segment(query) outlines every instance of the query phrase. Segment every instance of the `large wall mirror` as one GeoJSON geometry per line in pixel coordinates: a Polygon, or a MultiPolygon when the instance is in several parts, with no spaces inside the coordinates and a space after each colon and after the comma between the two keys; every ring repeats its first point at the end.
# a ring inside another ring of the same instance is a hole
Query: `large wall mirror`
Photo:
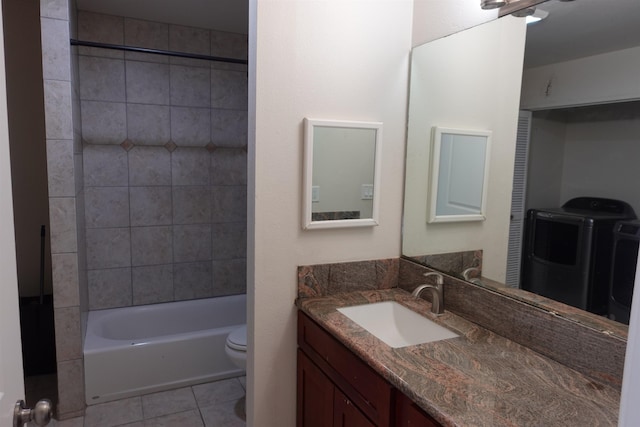
{"type": "Polygon", "coordinates": [[[306,118],[304,122],[305,128],[305,155],[303,189],[303,229],[374,226],[378,224],[379,185],[380,173],[380,150],[382,135],[382,122],[372,122],[324,120],[306,118]]]}
{"type": "MultiPolygon", "coordinates": [[[[640,181],[640,171],[634,164],[640,156],[640,86],[636,83],[640,70],[640,33],[636,30],[640,15],[640,1],[622,0],[612,5],[604,1],[589,0],[570,2],[550,1],[537,5],[535,16],[547,16],[538,23],[527,25],[524,18],[507,16],[417,47],[412,52],[403,230],[403,256],[535,305],[545,306],[549,294],[522,291],[522,269],[526,256],[527,211],[536,210],[562,211],[568,202],[594,212],[594,218],[604,214],[602,210],[613,209],[616,220],[630,222],[606,233],[611,242],[626,238],[624,246],[632,248],[617,261],[624,275],[612,280],[613,271],[606,272],[608,302],[610,283],[633,283],[640,229],[627,208],[640,215],[640,195],[635,184],[640,181]],[[493,132],[486,192],[486,220],[473,222],[429,223],[430,145],[425,143],[434,126],[488,130],[493,132]],[[608,200],[624,203],[612,208],[608,200]]],[[[594,315],[579,307],[567,310],[566,316],[602,327],[598,320],[608,317],[625,323],[624,315],[613,316],[600,310],[594,315]]],[[[627,288],[620,290],[619,299],[630,303],[630,295],[627,288]]],[[[548,244],[546,254],[556,251],[558,244],[548,244]]],[[[540,272],[535,280],[545,282],[545,275],[540,272]]],[[[545,246],[540,243],[537,251],[544,254],[545,246]]],[[[614,260],[610,258],[602,262],[611,266],[614,260]]],[[[537,225],[539,233],[545,231],[544,225],[537,225]]]]}

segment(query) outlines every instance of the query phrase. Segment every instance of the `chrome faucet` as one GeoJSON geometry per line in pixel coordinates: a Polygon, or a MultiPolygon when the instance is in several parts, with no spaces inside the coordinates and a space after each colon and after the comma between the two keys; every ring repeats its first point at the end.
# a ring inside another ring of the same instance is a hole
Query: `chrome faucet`
{"type": "Polygon", "coordinates": [[[470,267],[462,271],[462,276],[464,280],[473,283],[482,285],[482,281],[481,281],[480,277],[470,277],[472,272],[473,273],[478,273],[479,275],[480,271],[479,268],[475,267],[470,267]]]}
{"type": "Polygon", "coordinates": [[[435,276],[436,278],[436,285],[426,284],[416,287],[412,293],[412,296],[418,298],[424,289],[428,290],[431,294],[432,298],[431,300],[432,302],[431,309],[432,313],[440,315],[444,313],[443,290],[443,278],[442,274],[435,272],[427,272],[429,273],[424,273],[424,277],[435,276]]]}
{"type": "Polygon", "coordinates": [[[479,271],[479,269],[475,267],[470,267],[462,271],[462,276],[464,280],[469,281],[470,281],[471,277],[470,276],[472,272],[478,273],[479,271]]]}

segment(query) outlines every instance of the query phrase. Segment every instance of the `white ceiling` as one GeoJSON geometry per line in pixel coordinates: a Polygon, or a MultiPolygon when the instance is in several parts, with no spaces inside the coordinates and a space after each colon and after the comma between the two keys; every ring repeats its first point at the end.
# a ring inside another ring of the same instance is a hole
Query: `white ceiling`
{"type": "MultiPolygon", "coordinates": [[[[539,9],[549,11],[549,16],[544,20],[528,27],[525,60],[525,67],[537,66],[640,45],[640,0],[585,0],[565,1],[551,0],[538,6],[539,9]]],[[[248,0],[77,0],[78,9],[128,17],[246,34],[248,33],[248,0]]]]}
{"type": "Polygon", "coordinates": [[[549,16],[540,22],[528,26],[525,56],[525,68],[548,64],[636,46],[640,46],[640,0],[590,0],[560,1],[552,0],[538,6],[538,8],[549,12],[549,16]]]}
{"type": "Polygon", "coordinates": [[[84,10],[107,14],[194,27],[246,34],[248,33],[248,0],[77,0],[77,6],[78,10],[84,10]]]}

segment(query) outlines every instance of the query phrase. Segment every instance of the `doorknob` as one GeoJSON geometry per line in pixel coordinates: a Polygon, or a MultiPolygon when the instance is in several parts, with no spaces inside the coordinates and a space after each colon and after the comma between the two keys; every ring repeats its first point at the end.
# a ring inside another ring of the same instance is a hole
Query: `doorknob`
{"type": "Polygon", "coordinates": [[[36,403],[34,409],[28,408],[25,406],[25,402],[22,400],[17,401],[14,408],[13,427],[23,427],[26,423],[31,422],[40,427],[45,426],[50,422],[53,414],[51,401],[47,399],[42,399],[36,403]]]}

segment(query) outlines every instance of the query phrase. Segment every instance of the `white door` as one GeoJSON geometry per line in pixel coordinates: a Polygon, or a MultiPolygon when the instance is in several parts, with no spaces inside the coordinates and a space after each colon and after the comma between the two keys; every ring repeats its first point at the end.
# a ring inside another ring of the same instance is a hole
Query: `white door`
{"type": "Polygon", "coordinates": [[[15,244],[10,165],[5,71],[4,52],[4,43],[2,25],[2,12],[0,8],[0,426],[12,426],[13,410],[17,400],[24,399],[24,390],[20,332],[18,298],[15,244]]]}

